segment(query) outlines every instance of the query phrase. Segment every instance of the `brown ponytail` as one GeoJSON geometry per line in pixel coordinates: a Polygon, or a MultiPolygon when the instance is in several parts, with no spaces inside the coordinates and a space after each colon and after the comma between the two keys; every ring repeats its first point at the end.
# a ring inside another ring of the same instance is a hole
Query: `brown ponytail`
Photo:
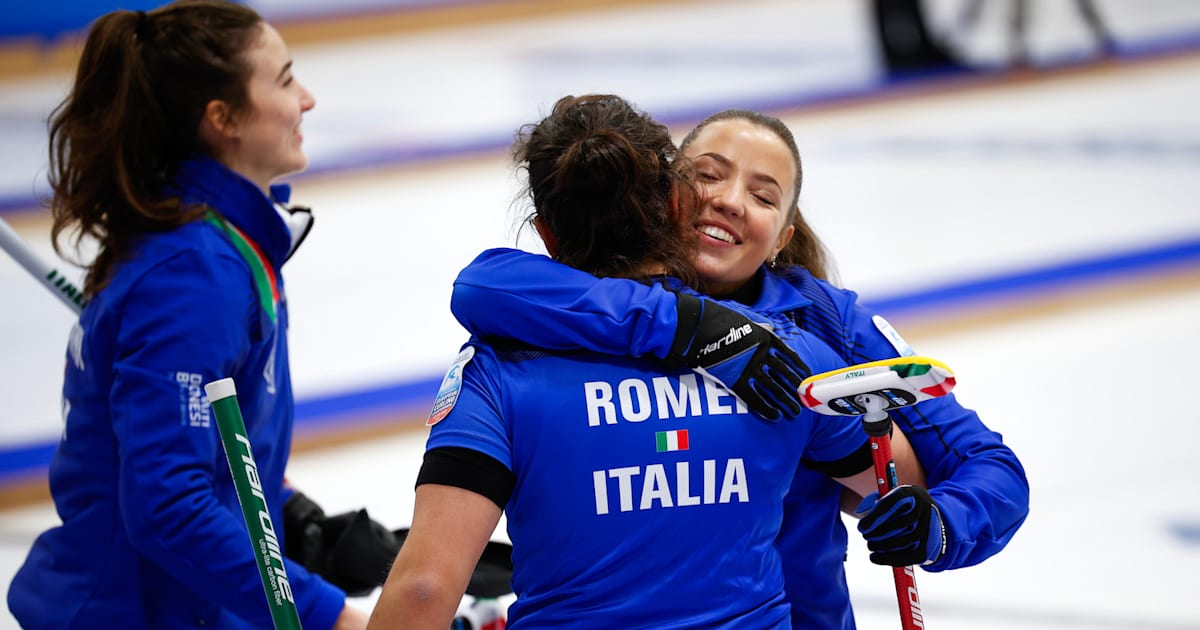
{"type": "Polygon", "coordinates": [[[222,99],[236,109],[247,107],[246,83],[250,70],[244,54],[261,31],[261,19],[256,12],[239,4],[217,0],[182,0],[148,12],[114,11],[98,19],[89,30],[70,94],[56,108],[49,119],[52,237],[55,248],[65,259],[59,237],[70,232],[77,253],[82,238],[93,238],[100,244],[97,256],[89,265],[83,293],[90,298],[107,284],[114,264],[128,256],[137,234],[171,228],[195,219],[203,210],[181,208],[178,199],[164,197],[163,190],[183,159],[206,149],[198,143],[199,122],[208,101],[222,99]]]}
{"type": "Polygon", "coordinates": [[[527,176],[527,191],[533,201],[535,218],[543,222],[556,240],[555,257],[562,262],[602,277],[637,277],[649,263],[658,263],[670,274],[693,285],[697,277],[690,263],[694,245],[689,230],[681,230],[679,212],[693,212],[693,183],[685,170],[674,165],[676,149],[667,128],[619,97],[608,94],[561,98],[543,121],[522,128],[513,154],[527,176]]]}

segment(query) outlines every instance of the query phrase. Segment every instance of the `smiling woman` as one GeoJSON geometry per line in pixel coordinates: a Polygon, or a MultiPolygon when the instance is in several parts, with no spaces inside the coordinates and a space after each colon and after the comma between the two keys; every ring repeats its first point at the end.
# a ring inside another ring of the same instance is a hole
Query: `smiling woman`
{"type": "Polygon", "coordinates": [[[307,158],[301,147],[302,139],[300,128],[302,115],[315,106],[315,100],[310,92],[294,78],[288,49],[278,31],[264,22],[259,40],[245,55],[250,72],[246,86],[247,112],[237,112],[229,102],[215,100],[207,104],[200,135],[218,159],[253,182],[262,190],[269,191],[270,183],[281,176],[303,170],[307,165],[307,158]]]}
{"type": "MultiPolygon", "coordinates": [[[[308,165],[299,130],[303,115],[315,105],[312,95],[293,77],[289,52],[279,33],[250,8],[220,0],[181,0],[148,12],[115,11],[100,18],[90,29],[72,88],[50,119],[50,174],[53,241],[68,233],[99,251],[86,267],[85,305],[71,334],[63,385],[65,425],[49,471],[51,494],[63,523],[39,535],[8,591],[9,608],[24,628],[107,627],[121,628],[266,627],[272,625],[258,570],[207,401],[198,397],[197,384],[232,378],[246,408],[246,431],[253,441],[261,493],[277,524],[290,491],[284,484],[294,413],[286,334],[288,315],[281,269],[311,225],[305,214],[293,215],[282,206],[288,191],[271,183],[308,165]]],[[[344,592],[287,559],[286,570],[303,624],[309,628],[361,628],[366,614],[345,606],[344,592]]]]}
{"type": "MultiPolygon", "coordinates": [[[[779,422],[761,422],[722,383],[738,385],[720,361],[703,364],[703,381],[673,358],[680,355],[722,355],[740,366],[770,354],[791,355],[793,369],[820,371],[838,363],[830,349],[785,320],[736,311],[688,292],[677,276],[691,277],[692,201],[690,166],[678,159],[667,128],[616,95],[562,97],[546,118],[521,128],[514,150],[533,208],[530,220],[552,256],[596,283],[621,280],[651,293],[679,291],[679,311],[661,317],[687,333],[667,344],[670,360],[605,356],[475,337],[460,351],[461,389],[447,411],[434,419],[417,485],[411,531],[394,564],[373,615],[371,627],[446,627],[470,572],[503,511],[513,546],[513,591],[518,596],[508,612],[515,627],[559,628],[592,618],[604,627],[789,628],[782,564],[773,545],[785,508],[783,499],[800,461],[830,484],[866,494],[875,486],[865,435],[850,423],[826,423],[804,410],[773,414],[779,422]],[[715,312],[719,326],[695,325],[715,312]]],[[[776,400],[800,385],[772,366],[750,378],[751,387],[776,400]]],[[[623,299],[599,289],[592,294],[608,304],[623,299]]],[[[783,228],[785,215],[779,211],[774,230],[783,228]]]]}
{"type": "Polygon", "coordinates": [[[702,234],[694,262],[708,289],[713,295],[728,295],[742,287],[765,260],[772,264],[794,233],[793,220],[798,213],[797,202],[801,168],[798,153],[779,141],[778,133],[762,123],[763,116],[737,110],[729,110],[710,118],[693,129],[681,143],[681,151],[694,161],[704,200],[695,228],[702,234]]]}
{"type": "MultiPolygon", "coordinates": [[[[736,109],[719,112],[701,122],[681,141],[680,154],[693,163],[700,182],[698,218],[692,224],[700,235],[695,267],[707,290],[762,312],[779,315],[822,340],[848,364],[893,358],[914,353],[882,317],[858,303],[857,294],[828,283],[825,250],[797,208],[802,176],[798,147],[790,130],[777,117],[736,109]]],[[[901,470],[901,499],[921,508],[893,511],[888,530],[922,532],[911,546],[927,570],[938,571],[976,564],[1002,550],[1028,515],[1030,489],[1017,456],[969,410],[948,395],[896,413],[896,437],[906,436],[924,469],[901,470]],[[928,482],[929,492],[917,487],[928,482]]],[[[672,298],[597,300],[597,281],[529,253],[505,251],[462,270],[451,305],[460,322],[474,334],[516,338],[549,346],[581,347],[608,353],[638,355],[644,342],[622,343],[622,330],[655,329],[644,336],[673,334],[670,324],[645,316],[668,306],[672,298]],[[571,321],[571,335],[559,336],[554,321],[571,321]],[[537,295],[512,309],[511,295],[537,295]]],[[[802,465],[788,492],[782,529],[775,542],[781,553],[794,626],[853,628],[853,614],[844,576],[848,536],[838,512],[840,502],[852,509],[859,499],[820,479],[818,472],[802,465]]],[[[869,499],[859,506],[866,513],[872,504],[869,499]]]]}

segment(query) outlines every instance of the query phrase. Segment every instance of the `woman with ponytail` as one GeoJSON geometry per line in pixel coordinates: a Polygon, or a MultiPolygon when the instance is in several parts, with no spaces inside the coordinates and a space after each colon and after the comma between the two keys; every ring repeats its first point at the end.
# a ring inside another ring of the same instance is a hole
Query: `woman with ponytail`
{"type": "MultiPolygon", "coordinates": [[[[84,290],[87,304],[71,334],[65,359],[64,429],[49,471],[50,490],[62,523],[39,536],[8,590],[8,606],[23,628],[266,628],[273,624],[217,430],[201,386],[225,376],[234,379],[257,463],[261,487],[274,523],[283,523],[284,477],[294,419],[286,334],[288,317],[282,268],[311,225],[308,212],[286,209],[288,188],[274,182],[307,166],[300,126],[315,99],[294,77],[289,52],[280,34],[249,7],[220,0],[181,0],[147,12],[115,11],[98,18],[89,31],[71,91],[50,118],[50,176],[54,242],[59,252],[87,268],[84,290]]],[[[288,559],[286,570],[304,628],[362,628],[367,615],[345,605],[345,593],[288,559]]]]}
{"type": "MultiPolygon", "coordinates": [[[[855,620],[844,565],[850,538],[841,509],[858,517],[869,545],[898,552],[872,555],[872,562],[897,566],[919,565],[933,573],[977,565],[1003,550],[1028,516],[1030,491],[1024,468],[1013,450],[953,393],[893,412],[893,446],[904,441],[920,464],[897,471],[904,485],[888,501],[864,501],[805,465],[800,466],[785,504],[784,522],[776,545],[782,555],[794,628],[854,630],[855,620]],[[892,499],[922,506],[918,509],[892,510],[892,499]],[[888,518],[868,518],[870,509],[888,518]]],[[[680,158],[690,162],[699,180],[700,211],[685,230],[698,240],[693,264],[706,292],[762,313],[779,314],[827,344],[847,363],[855,364],[915,354],[893,327],[853,292],[833,284],[832,259],[798,207],[803,174],[800,154],[794,135],[780,119],[760,112],[732,109],[712,114],[688,133],[680,143],[680,158]]],[[[451,305],[456,318],[470,333],[483,337],[503,337],[565,349],[582,349],[615,355],[658,356],[680,334],[676,322],[655,315],[672,312],[678,299],[670,292],[651,293],[626,280],[602,281],[536,254],[512,249],[484,251],[456,279],[451,305]]]]}
{"type": "MultiPolygon", "coordinates": [[[[819,420],[807,409],[776,423],[753,421],[744,402],[684,365],[577,350],[560,351],[492,337],[470,339],[448,372],[428,424],[432,426],[417,483],[413,522],[372,615],[370,628],[444,628],[449,623],[473,569],[503,512],[512,546],[514,603],[507,609],[510,628],[790,628],[781,559],[773,544],[782,518],[784,496],[801,461],[861,493],[874,488],[868,444],[857,423],[819,420]]],[[[681,301],[702,302],[684,284],[695,281],[693,232],[679,228],[694,221],[695,193],[687,161],[677,161],[668,129],[617,96],[595,95],[561,98],[546,118],[522,129],[514,152],[534,207],[530,219],[554,259],[613,283],[617,277],[679,293],[681,301]]],[[[769,323],[800,365],[817,372],[844,367],[829,348],[783,318],[768,319],[705,300],[704,312],[725,312],[727,344],[775,339],[758,323],[769,323]]]]}

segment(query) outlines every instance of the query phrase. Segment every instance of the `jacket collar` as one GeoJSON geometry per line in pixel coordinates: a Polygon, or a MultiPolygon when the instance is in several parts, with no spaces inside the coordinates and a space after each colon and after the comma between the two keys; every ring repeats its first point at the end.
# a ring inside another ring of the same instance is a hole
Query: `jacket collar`
{"type": "MultiPolygon", "coordinates": [[[[785,277],[763,266],[758,271],[756,281],[761,283],[761,289],[756,300],[748,305],[751,309],[766,313],[784,313],[796,310],[809,305],[813,302],[807,297],[785,277]]],[[[789,269],[783,273],[790,276],[794,273],[789,269]]]]}
{"type": "MultiPolygon", "coordinates": [[[[209,206],[253,240],[275,267],[280,267],[290,254],[293,243],[289,229],[274,207],[275,200],[267,197],[257,186],[211,157],[195,156],[182,162],[173,181],[167,188],[167,194],[179,197],[184,204],[203,204],[209,206]]],[[[271,194],[285,203],[291,190],[284,185],[271,186],[271,194]]]]}

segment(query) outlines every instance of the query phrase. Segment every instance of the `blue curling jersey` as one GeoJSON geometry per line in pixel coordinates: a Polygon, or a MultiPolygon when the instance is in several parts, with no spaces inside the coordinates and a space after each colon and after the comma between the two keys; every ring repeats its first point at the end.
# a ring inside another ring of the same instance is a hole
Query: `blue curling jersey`
{"type": "MultiPolygon", "coordinates": [[[[293,406],[286,338],[287,312],[280,269],[292,248],[292,236],[270,200],[259,188],[214,160],[199,158],[184,163],[169,191],[189,204],[207,204],[229,223],[225,226],[201,220],[167,231],[145,235],[136,244],[134,258],[120,262],[109,284],[88,303],[71,335],[66,357],[64,399],[65,426],[49,469],[50,489],[62,524],[39,535],[8,591],[8,604],[16,619],[28,630],[77,628],[164,629],[187,628],[270,628],[272,621],[229,469],[203,384],[232,376],[271,517],[282,548],[284,473],[292,434],[293,406]],[[269,277],[256,279],[249,261],[235,246],[226,227],[233,226],[254,245],[269,277]]],[[[345,594],[290,560],[284,562],[304,628],[330,629],[344,605],[345,594]]]]}
{"type": "MultiPolygon", "coordinates": [[[[509,337],[551,348],[582,348],[615,355],[666,357],[675,333],[675,297],[663,288],[615,278],[599,279],[539,255],[500,247],[481,253],[455,280],[451,308],[458,321],[473,334],[509,337]]],[[[1002,550],[1029,514],[1029,485],[1022,466],[1009,446],[951,393],[891,414],[908,439],[926,471],[930,493],[939,505],[949,536],[947,553],[926,571],[940,571],[974,565],[1002,550]]],[[[785,518],[777,545],[782,554],[794,628],[851,630],[855,627],[844,567],[848,536],[840,511],[842,485],[802,464],[785,501],[785,518]]],[[[879,315],[859,302],[857,293],[836,287],[795,266],[778,272],[762,268],[759,274],[760,292],[749,308],[777,319],[783,317],[826,343],[848,364],[894,358],[912,352],[879,315]]]]}
{"type": "MultiPolygon", "coordinates": [[[[426,449],[461,447],[484,453],[509,468],[517,480],[505,510],[513,550],[515,603],[510,607],[508,622],[511,629],[579,627],[618,628],[790,628],[790,613],[783,594],[783,569],[775,545],[783,515],[783,501],[800,461],[835,462],[859,450],[867,440],[857,419],[824,417],[805,410],[797,419],[768,423],[752,418],[737,398],[691,371],[663,371],[661,362],[578,351],[551,351],[505,341],[489,343],[473,338],[460,353],[461,389],[450,411],[432,426],[426,449]]],[[[828,347],[799,332],[787,340],[813,370],[830,370],[843,365],[828,347]]]]}

